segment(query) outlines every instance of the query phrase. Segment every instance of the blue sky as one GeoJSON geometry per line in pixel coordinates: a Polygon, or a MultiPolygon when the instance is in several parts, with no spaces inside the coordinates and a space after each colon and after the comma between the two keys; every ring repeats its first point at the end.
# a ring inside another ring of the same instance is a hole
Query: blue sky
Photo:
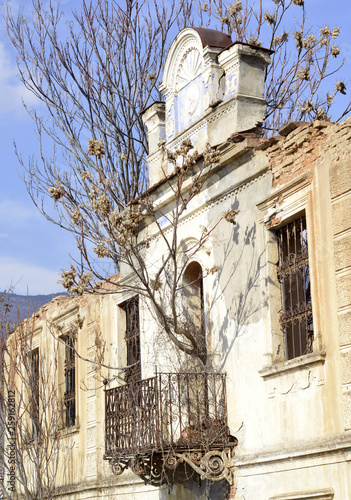
{"type": "MultiPolygon", "coordinates": [[[[31,121],[22,106],[22,97],[28,104],[36,105],[35,100],[24,89],[17,78],[17,70],[15,62],[15,54],[7,38],[4,22],[1,18],[0,23],[0,143],[2,155],[0,166],[0,291],[11,285],[15,285],[15,293],[26,294],[28,289],[30,295],[58,292],[64,290],[57,283],[61,269],[69,267],[69,254],[76,255],[74,239],[63,230],[45,220],[33,205],[26,190],[25,186],[17,171],[19,167],[13,148],[13,140],[15,139],[24,158],[36,154],[37,144],[31,121]]],[[[351,23],[351,5],[348,0],[305,0],[310,20],[314,27],[323,27],[327,22],[330,27],[341,27],[341,34],[336,43],[341,46],[345,65],[340,74],[348,87],[347,97],[351,99],[351,31],[349,27],[351,23]]],[[[65,9],[73,3],[67,0],[61,4],[65,9]]]]}
{"type": "MultiPolygon", "coordinates": [[[[20,176],[21,170],[14,152],[13,142],[14,138],[24,158],[28,158],[37,152],[37,142],[32,123],[22,105],[22,98],[27,103],[34,106],[38,104],[22,85],[17,77],[16,56],[7,37],[3,19],[0,18],[0,142],[2,154],[0,169],[0,291],[11,285],[15,285],[15,293],[32,295],[58,292],[63,291],[62,285],[57,284],[61,270],[69,267],[69,254],[76,255],[74,240],[67,232],[47,221],[34,206],[28,194],[24,183],[20,176]]],[[[74,2],[62,2],[63,7],[70,4],[74,2]]]]}

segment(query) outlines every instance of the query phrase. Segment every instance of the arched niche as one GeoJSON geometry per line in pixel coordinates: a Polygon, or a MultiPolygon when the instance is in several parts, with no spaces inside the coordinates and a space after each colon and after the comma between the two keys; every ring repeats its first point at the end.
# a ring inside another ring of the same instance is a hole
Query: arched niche
{"type": "Polygon", "coordinates": [[[207,348],[205,324],[204,296],[203,277],[203,271],[201,265],[196,261],[191,261],[186,267],[183,274],[183,307],[186,326],[191,330],[197,341],[198,350],[198,354],[203,363],[206,364],[207,356],[207,348]]]}

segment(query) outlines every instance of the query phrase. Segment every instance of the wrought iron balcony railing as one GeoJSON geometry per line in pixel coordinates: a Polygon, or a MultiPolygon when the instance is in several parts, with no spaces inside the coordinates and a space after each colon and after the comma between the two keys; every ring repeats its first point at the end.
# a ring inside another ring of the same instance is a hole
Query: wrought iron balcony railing
{"type": "Polygon", "coordinates": [[[146,481],[155,484],[186,481],[198,477],[214,480],[226,479],[231,483],[232,477],[230,467],[231,449],[236,443],[236,439],[230,435],[227,423],[227,412],[225,382],[225,375],[216,373],[161,373],[154,377],[111,389],[106,389],[105,458],[110,461],[116,474],[121,474],[128,466],[146,481]]]}

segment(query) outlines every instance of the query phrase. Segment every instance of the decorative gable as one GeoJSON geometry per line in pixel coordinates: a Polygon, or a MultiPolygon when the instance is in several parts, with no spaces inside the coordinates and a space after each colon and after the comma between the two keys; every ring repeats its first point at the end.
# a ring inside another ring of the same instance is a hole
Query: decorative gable
{"type": "Polygon", "coordinates": [[[266,102],[264,98],[264,71],[270,60],[269,56],[272,51],[239,43],[232,43],[230,36],[223,33],[202,28],[186,28],[180,32],[173,42],[166,60],[162,82],[160,89],[165,98],[165,103],[157,102],[144,111],[143,119],[148,131],[149,149],[150,185],[157,183],[166,175],[171,173],[170,166],[165,163],[159,144],[164,140],[168,149],[176,149],[184,139],[190,139],[195,148],[199,151],[203,150],[207,142],[212,146],[217,145],[234,133],[256,127],[263,121],[266,109],[266,102]]]}
{"type": "Polygon", "coordinates": [[[162,84],[160,88],[166,99],[166,136],[168,141],[201,118],[205,111],[212,104],[222,98],[223,90],[223,84],[220,80],[224,73],[217,61],[217,54],[232,43],[229,36],[219,32],[197,28],[185,28],[175,39],[169,52],[165,66],[162,84]],[[208,46],[210,42],[214,46],[208,46]]]}

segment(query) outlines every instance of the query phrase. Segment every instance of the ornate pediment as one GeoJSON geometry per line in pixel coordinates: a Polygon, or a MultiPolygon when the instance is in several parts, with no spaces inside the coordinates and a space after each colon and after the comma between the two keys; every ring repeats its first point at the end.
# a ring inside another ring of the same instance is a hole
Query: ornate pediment
{"type": "Polygon", "coordinates": [[[187,28],[178,35],[172,45],[166,63],[161,88],[166,100],[166,139],[170,139],[200,119],[210,104],[218,99],[218,92],[224,93],[219,82],[223,72],[217,61],[217,55],[224,48],[231,44],[231,39],[226,35],[211,30],[191,28],[187,28]],[[213,48],[209,43],[216,43],[213,48]]]}
{"type": "Polygon", "coordinates": [[[234,133],[255,128],[261,124],[265,116],[266,104],[264,97],[264,85],[265,69],[270,60],[270,50],[238,42],[232,43],[230,36],[217,31],[200,28],[186,28],[179,33],[170,48],[165,65],[162,82],[160,89],[165,98],[165,103],[156,103],[144,112],[143,119],[148,130],[149,152],[148,161],[150,169],[150,185],[157,183],[166,175],[171,173],[172,165],[168,165],[164,160],[160,144],[165,142],[168,149],[176,150],[184,139],[190,139],[195,149],[202,152],[208,143],[214,147],[234,133]]]}

